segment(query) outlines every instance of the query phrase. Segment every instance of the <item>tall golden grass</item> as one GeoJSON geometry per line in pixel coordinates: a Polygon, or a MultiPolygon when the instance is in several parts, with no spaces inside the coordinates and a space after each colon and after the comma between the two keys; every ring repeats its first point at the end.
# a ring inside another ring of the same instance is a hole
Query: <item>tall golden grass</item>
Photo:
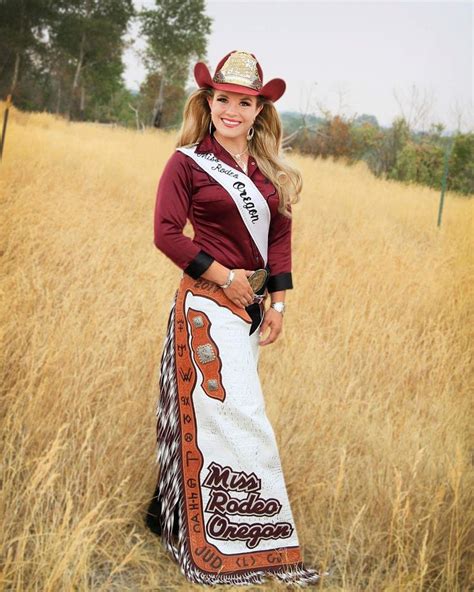
{"type": "MultiPolygon", "coordinates": [[[[354,167],[293,155],[290,160],[303,172],[305,187],[301,202],[294,207],[293,269],[295,289],[288,291],[284,333],[275,344],[261,348],[260,373],[269,416],[277,435],[284,471],[306,563],[333,572],[320,586],[327,591],[465,591],[472,581],[472,453],[473,201],[448,193],[441,228],[436,227],[438,191],[375,179],[362,162],[354,167]]],[[[142,522],[156,480],[155,418],[159,364],[169,309],[181,272],[153,245],[153,207],[160,171],[173,150],[173,136],[153,131],[142,133],[90,124],[68,123],[47,114],[31,114],[12,110],[0,172],[3,348],[2,473],[2,585],[7,591],[144,591],[193,589],[142,522]]],[[[258,589],[283,588],[270,583],[258,589]]]]}

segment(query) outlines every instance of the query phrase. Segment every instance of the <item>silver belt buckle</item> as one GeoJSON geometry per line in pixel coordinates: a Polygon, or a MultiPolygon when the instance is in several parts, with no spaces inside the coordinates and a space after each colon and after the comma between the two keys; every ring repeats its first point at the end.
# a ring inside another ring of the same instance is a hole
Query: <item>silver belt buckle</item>
{"type": "Polygon", "coordinates": [[[268,276],[269,275],[267,269],[261,268],[256,270],[247,278],[254,292],[257,292],[264,286],[268,276]]]}
{"type": "Polygon", "coordinates": [[[247,278],[254,292],[253,299],[253,303],[260,303],[264,300],[265,296],[264,294],[256,294],[265,284],[267,280],[269,274],[267,270],[262,268],[256,270],[247,278]]]}

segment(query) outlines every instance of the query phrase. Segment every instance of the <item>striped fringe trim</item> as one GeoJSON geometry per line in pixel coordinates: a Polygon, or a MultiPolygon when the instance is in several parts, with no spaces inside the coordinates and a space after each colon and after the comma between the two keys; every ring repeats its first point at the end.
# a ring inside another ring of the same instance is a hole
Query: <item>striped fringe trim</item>
{"type": "Polygon", "coordinates": [[[157,460],[160,466],[158,494],[161,501],[161,513],[162,541],[167,551],[178,561],[179,557],[177,548],[174,544],[172,533],[174,522],[174,509],[179,502],[180,448],[180,436],[177,387],[175,375],[174,342],[174,333],[175,311],[177,291],[169,315],[167,330],[160,365],[160,378],[159,383],[160,395],[157,407],[157,435],[158,451],[157,460]]]}
{"type": "Polygon", "coordinates": [[[160,397],[156,409],[158,450],[157,459],[160,465],[159,484],[159,493],[161,504],[162,543],[167,551],[179,565],[182,573],[191,582],[209,585],[218,584],[247,585],[266,583],[268,577],[275,577],[288,585],[303,586],[318,584],[321,577],[316,570],[295,566],[289,566],[285,569],[277,570],[257,570],[232,574],[209,574],[196,567],[191,558],[187,542],[185,518],[184,489],[180,464],[180,432],[174,344],[174,329],[177,292],[169,316],[169,318],[160,367],[160,397]],[[177,545],[173,538],[174,512],[177,505],[179,513],[179,531],[177,545]]]}

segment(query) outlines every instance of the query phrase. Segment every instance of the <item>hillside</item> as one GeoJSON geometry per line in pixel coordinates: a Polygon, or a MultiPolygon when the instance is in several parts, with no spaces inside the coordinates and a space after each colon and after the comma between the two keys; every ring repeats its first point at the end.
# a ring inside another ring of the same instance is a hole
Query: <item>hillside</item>
{"type": "MultiPolygon", "coordinates": [[[[375,179],[362,162],[355,167],[293,155],[291,161],[303,171],[304,189],[300,202],[294,205],[293,264],[294,290],[288,291],[283,336],[260,352],[260,372],[267,410],[275,432],[306,563],[334,571],[324,585],[327,591],[460,591],[469,588],[468,535],[472,519],[471,427],[473,262],[472,241],[473,202],[447,194],[442,227],[437,229],[438,191],[375,179]]],[[[169,308],[181,274],[153,245],[153,207],[159,174],[173,149],[173,136],[150,130],[143,133],[85,123],[71,123],[46,115],[12,111],[0,174],[2,263],[3,385],[2,441],[3,477],[2,582],[6,590],[183,591],[191,588],[143,522],[143,513],[155,482],[155,411],[159,362],[169,308]]]]}

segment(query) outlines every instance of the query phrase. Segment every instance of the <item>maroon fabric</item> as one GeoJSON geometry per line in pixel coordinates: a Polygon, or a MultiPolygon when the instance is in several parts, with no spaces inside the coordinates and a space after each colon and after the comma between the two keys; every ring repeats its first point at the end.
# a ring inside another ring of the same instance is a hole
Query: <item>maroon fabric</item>
{"type": "MultiPolygon", "coordinates": [[[[242,268],[252,270],[264,267],[263,261],[246,227],[232,198],[222,186],[205,172],[189,157],[176,150],[166,164],[158,184],[154,220],[154,245],[179,267],[194,278],[199,277],[214,260],[229,268],[242,268]],[[195,231],[193,239],[182,234],[188,217],[195,231]]],[[[278,212],[278,195],[274,186],[260,171],[254,159],[249,157],[247,173],[267,201],[271,214],[267,265],[270,270],[270,278],[267,287],[269,292],[292,288],[291,263],[291,220],[278,212]]],[[[241,170],[231,155],[208,133],[198,146],[197,152],[203,153],[211,151],[215,156],[227,164],[241,170]]]]}

